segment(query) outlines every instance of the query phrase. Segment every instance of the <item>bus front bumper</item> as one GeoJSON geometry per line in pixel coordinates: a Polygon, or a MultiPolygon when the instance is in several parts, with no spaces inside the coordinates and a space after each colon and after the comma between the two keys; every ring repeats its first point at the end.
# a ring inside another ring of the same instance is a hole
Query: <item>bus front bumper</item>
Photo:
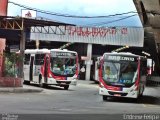
{"type": "Polygon", "coordinates": [[[52,78],[49,78],[47,84],[60,85],[77,85],[77,79],[67,80],[56,80],[52,78]]]}
{"type": "Polygon", "coordinates": [[[131,91],[133,92],[128,91],[130,92],[124,91],[112,91],[108,90],[105,88],[99,88],[99,94],[102,95],[108,96],[119,97],[133,98],[137,98],[138,96],[138,92],[136,91],[131,91]]]}

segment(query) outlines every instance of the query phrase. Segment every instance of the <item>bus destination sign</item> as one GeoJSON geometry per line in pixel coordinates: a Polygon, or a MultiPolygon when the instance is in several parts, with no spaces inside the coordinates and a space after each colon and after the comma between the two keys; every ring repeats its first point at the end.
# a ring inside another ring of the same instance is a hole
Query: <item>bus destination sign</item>
{"type": "Polygon", "coordinates": [[[75,57],[77,55],[75,53],[65,52],[57,52],[53,51],[52,53],[51,51],[51,56],[54,57],[75,57]]]}
{"type": "Polygon", "coordinates": [[[120,56],[110,55],[106,55],[105,54],[104,59],[108,60],[117,61],[135,61],[135,57],[129,56],[120,56]]]}

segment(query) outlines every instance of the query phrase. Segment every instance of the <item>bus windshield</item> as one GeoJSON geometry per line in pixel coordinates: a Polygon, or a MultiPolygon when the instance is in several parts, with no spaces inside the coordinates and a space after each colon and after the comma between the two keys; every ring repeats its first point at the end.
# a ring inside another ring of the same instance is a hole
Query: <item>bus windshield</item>
{"type": "Polygon", "coordinates": [[[103,79],[105,83],[109,85],[122,86],[129,86],[133,84],[134,83],[135,83],[137,76],[137,63],[132,61],[133,62],[123,61],[107,61],[109,62],[104,62],[103,67],[103,79]]]}
{"type": "Polygon", "coordinates": [[[70,76],[75,74],[76,72],[76,56],[72,57],[69,57],[71,58],[65,57],[61,58],[63,57],[51,57],[51,70],[55,75],[70,76]]]}

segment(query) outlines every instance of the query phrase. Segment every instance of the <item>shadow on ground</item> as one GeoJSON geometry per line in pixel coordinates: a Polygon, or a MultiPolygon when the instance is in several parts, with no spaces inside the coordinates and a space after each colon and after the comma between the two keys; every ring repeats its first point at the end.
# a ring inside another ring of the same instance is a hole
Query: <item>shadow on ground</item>
{"type": "Polygon", "coordinates": [[[112,102],[128,103],[143,104],[149,104],[156,105],[160,105],[160,98],[152,96],[145,95],[139,98],[140,99],[126,98],[116,98],[118,97],[114,98],[116,97],[111,97],[107,99],[107,101],[112,102]]]}
{"type": "MultiPolygon", "coordinates": [[[[65,90],[63,87],[51,85],[49,85],[42,88],[45,88],[43,89],[54,90],[65,90]]],[[[28,85],[33,87],[37,87],[39,88],[41,87],[37,84],[33,84],[33,83],[28,84],[24,83],[24,85],[28,85]]],[[[73,90],[69,88],[68,91],[73,91],[73,90]]]]}

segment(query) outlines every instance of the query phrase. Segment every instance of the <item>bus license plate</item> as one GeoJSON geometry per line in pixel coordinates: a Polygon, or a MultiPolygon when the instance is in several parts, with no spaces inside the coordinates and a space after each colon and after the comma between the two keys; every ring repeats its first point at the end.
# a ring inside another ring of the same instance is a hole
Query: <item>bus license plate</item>
{"type": "Polygon", "coordinates": [[[63,85],[67,84],[65,82],[61,82],[62,86],[63,85]]]}
{"type": "Polygon", "coordinates": [[[122,96],[119,94],[114,94],[114,96],[122,96]]]}

